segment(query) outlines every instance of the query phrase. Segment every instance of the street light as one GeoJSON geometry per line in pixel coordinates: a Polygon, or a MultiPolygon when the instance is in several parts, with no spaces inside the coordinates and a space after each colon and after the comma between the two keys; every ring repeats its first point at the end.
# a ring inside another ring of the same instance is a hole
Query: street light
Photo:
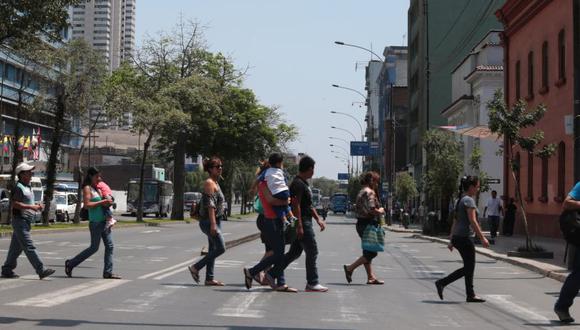
{"type": "Polygon", "coordinates": [[[344,139],[339,138],[335,137],[331,137],[333,136],[327,138],[330,138],[328,139],[338,140],[343,142],[347,144],[348,146],[350,143],[350,142],[344,139]]]}
{"type": "Polygon", "coordinates": [[[366,103],[367,98],[364,94],[357,90],[352,88],[341,86],[336,84],[332,84],[331,86],[337,88],[348,90],[356,93],[360,95],[365,101],[366,103]]]}
{"type": "Polygon", "coordinates": [[[359,120],[353,116],[347,113],[334,111],[330,111],[331,114],[337,114],[347,116],[351,118],[356,121],[359,126],[361,134],[361,141],[364,141],[364,135],[362,126],[359,120]]]}
{"type": "Polygon", "coordinates": [[[353,141],[356,141],[357,139],[353,133],[348,130],[347,130],[343,128],[332,126],[330,127],[333,129],[340,130],[348,133],[353,137],[353,141]]]}
{"type": "Polygon", "coordinates": [[[345,152],[346,155],[350,155],[349,154],[348,150],[343,147],[333,144],[330,144],[330,147],[333,147],[341,149],[345,152]]]}
{"type": "Polygon", "coordinates": [[[385,59],[381,56],[376,54],[376,53],[369,49],[361,46],[350,44],[345,43],[341,41],[335,41],[334,43],[338,45],[352,47],[361,49],[367,51],[378,58],[379,60],[383,62],[384,60],[385,59]]]}

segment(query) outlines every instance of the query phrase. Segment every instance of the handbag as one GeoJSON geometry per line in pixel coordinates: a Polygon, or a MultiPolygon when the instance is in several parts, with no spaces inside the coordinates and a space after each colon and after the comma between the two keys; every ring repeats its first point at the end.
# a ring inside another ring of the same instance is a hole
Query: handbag
{"type": "Polygon", "coordinates": [[[383,252],[384,250],[385,233],[384,229],[380,226],[376,226],[371,224],[366,227],[363,233],[362,240],[362,249],[367,251],[374,252],[383,252]]]}
{"type": "Polygon", "coordinates": [[[261,201],[258,196],[256,196],[254,202],[253,207],[255,211],[259,214],[263,214],[264,213],[263,206],[261,202],[261,201]]]}

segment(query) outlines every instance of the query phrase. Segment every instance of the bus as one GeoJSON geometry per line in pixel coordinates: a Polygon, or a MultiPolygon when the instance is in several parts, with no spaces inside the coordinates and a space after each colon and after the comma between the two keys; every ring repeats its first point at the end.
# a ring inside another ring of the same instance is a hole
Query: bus
{"type": "Polygon", "coordinates": [[[335,193],[331,198],[331,210],[332,210],[334,214],[341,213],[346,214],[348,209],[348,198],[347,194],[343,193],[335,193]]]}
{"type": "MultiPolygon", "coordinates": [[[[173,201],[173,185],[171,181],[167,181],[154,179],[146,179],[144,183],[143,192],[144,199],[143,202],[143,217],[147,214],[153,214],[157,217],[166,217],[170,215],[173,201]]],[[[139,179],[131,179],[128,184],[127,201],[127,212],[134,216],[137,214],[139,187],[139,179]]]]}

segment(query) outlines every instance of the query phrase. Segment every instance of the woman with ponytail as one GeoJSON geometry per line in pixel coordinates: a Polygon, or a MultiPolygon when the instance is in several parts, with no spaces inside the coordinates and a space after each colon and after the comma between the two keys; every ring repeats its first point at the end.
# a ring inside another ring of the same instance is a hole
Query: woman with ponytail
{"type": "Polygon", "coordinates": [[[479,177],[473,176],[462,177],[461,181],[458,200],[455,209],[456,215],[451,229],[450,240],[448,247],[451,252],[455,247],[459,252],[463,261],[463,267],[455,271],[446,277],[435,282],[438,295],[443,301],[443,291],[446,286],[465,276],[466,301],[480,303],[485,301],[484,299],[475,295],[473,284],[473,280],[475,265],[475,247],[473,241],[473,234],[472,229],[482,242],[483,247],[489,247],[489,242],[484,236],[478,222],[478,210],[474,199],[476,196],[480,187],[479,177]]]}

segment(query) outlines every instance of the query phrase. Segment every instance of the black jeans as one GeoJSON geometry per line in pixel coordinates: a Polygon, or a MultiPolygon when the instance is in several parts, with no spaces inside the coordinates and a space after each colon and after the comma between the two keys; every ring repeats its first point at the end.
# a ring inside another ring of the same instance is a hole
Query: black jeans
{"type": "MultiPolygon", "coordinates": [[[[364,231],[368,225],[375,225],[375,221],[371,219],[367,219],[359,218],[358,217],[356,225],[356,229],[357,233],[361,239],[363,235],[364,231]]],[[[367,261],[369,265],[372,261],[378,254],[377,252],[367,251],[368,250],[363,250],[363,256],[367,261]]]]}
{"type": "Polygon", "coordinates": [[[291,245],[289,250],[284,257],[284,269],[288,267],[288,265],[300,257],[303,251],[306,253],[306,271],[307,283],[310,285],[314,285],[318,284],[318,273],[316,264],[318,253],[317,243],[315,237],[315,231],[314,233],[312,218],[303,219],[302,223],[304,232],[302,239],[295,240],[291,245]]]}
{"type": "Polygon", "coordinates": [[[446,277],[440,280],[440,283],[446,286],[463,277],[465,277],[465,288],[467,297],[474,297],[475,295],[473,285],[473,280],[475,265],[475,245],[470,237],[453,236],[451,242],[454,247],[458,250],[463,260],[464,266],[450,274],[446,277]]]}
{"type": "Polygon", "coordinates": [[[488,216],[488,219],[490,227],[490,233],[492,238],[494,238],[498,235],[497,234],[499,227],[500,217],[498,216],[488,216]]]}
{"type": "Polygon", "coordinates": [[[565,281],[561,289],[559,297],[556,303],[555,308],[559,310],[566,311],[572,306],[574,299],[578,293],[580,289],[580,248],[576,246],[576,252],[575,250],[572,272],[568,276],[565,281]]]}
{"type": "Polygon", "coordinates": [[[257,264],[249,270],[250,274],[254,276],[260,272],[271,266],[273,266],[269,273],[273,277],[277,279],[278,285],[285,285],[283,262],[284,262],[284,252],[285,248],[283,228],[283,223],[282,219],[269,219],[265,218],[262,234],[263,234],[267,245],[272,247],[273,255],[270,256],[263,259],[257,264]]]}

